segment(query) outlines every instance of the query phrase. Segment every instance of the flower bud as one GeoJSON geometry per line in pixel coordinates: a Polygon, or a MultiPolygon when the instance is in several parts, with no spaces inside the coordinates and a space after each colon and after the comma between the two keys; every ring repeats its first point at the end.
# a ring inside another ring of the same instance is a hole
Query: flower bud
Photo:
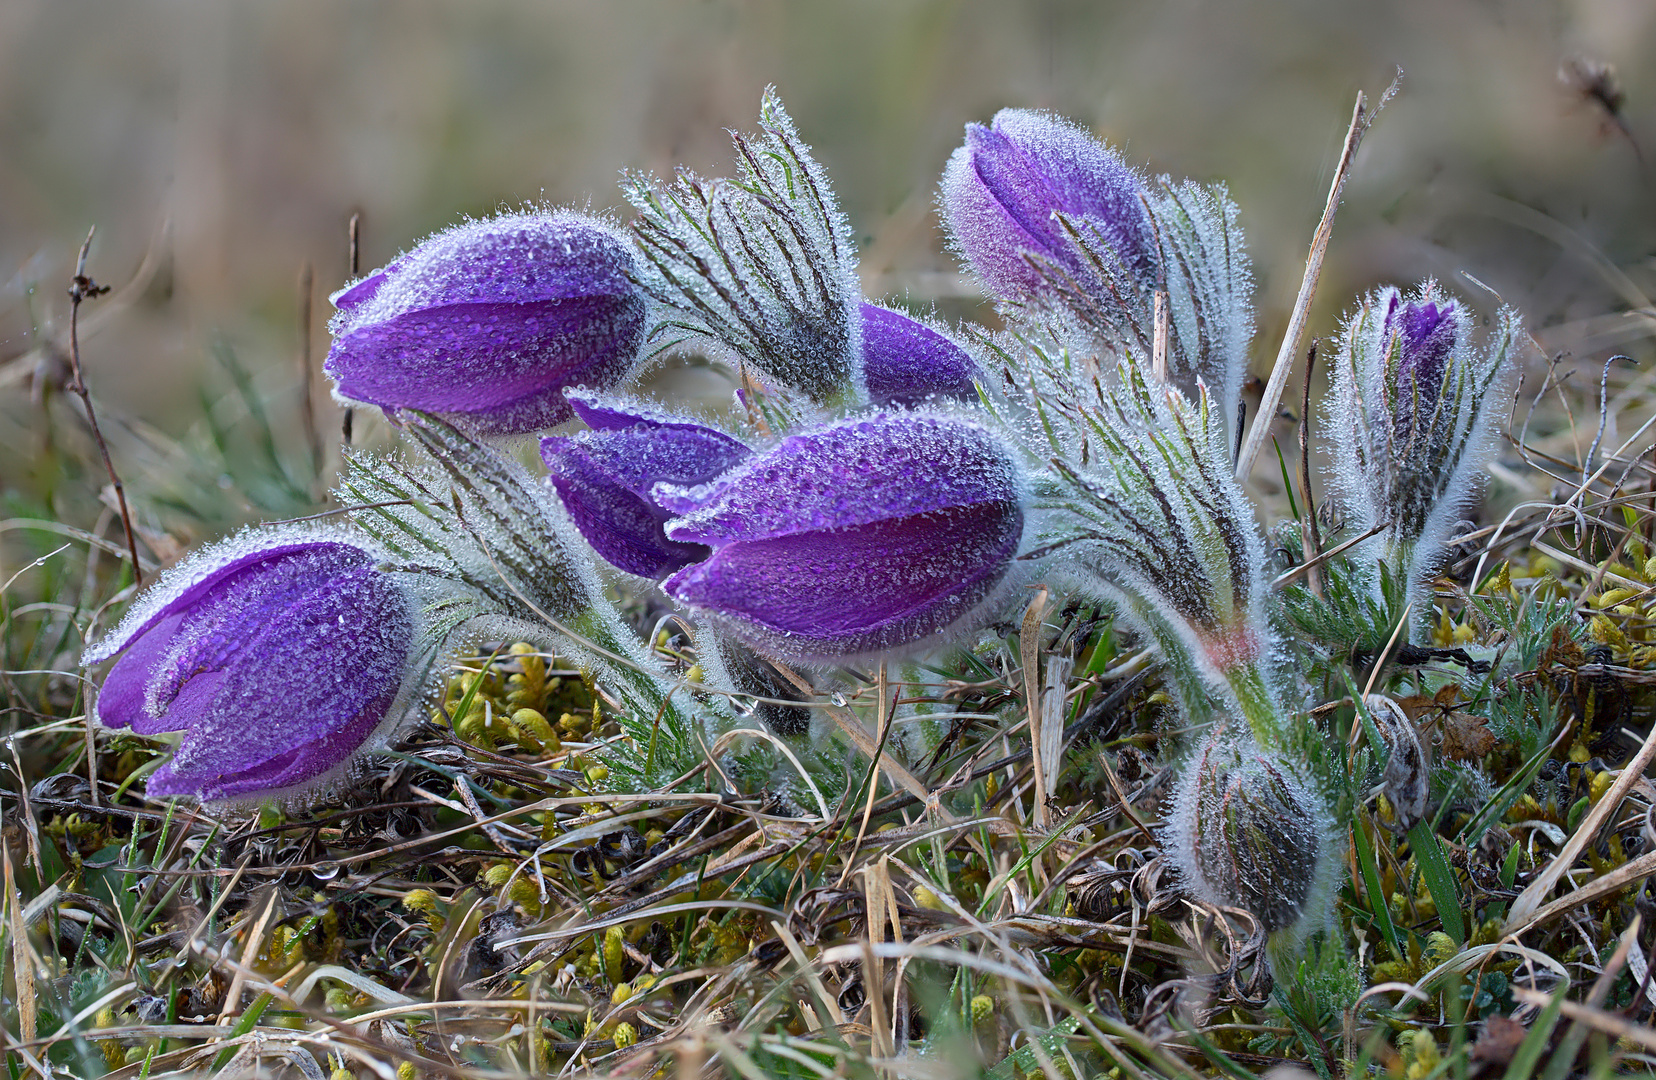
{"type": "Polygon", "coordinates": [[[1164,850],[1191,896],[1214,905],[1240,908],[1257,917],[1268,934],[1288,930],[1297,936],[1324,918],[1337,869],[1335,846],[1337,833],[1325,800],[1294,762],[1262,750],[1250,737],[1231,735],[1221,726],[1211,731],[1185,766],[1177,787],[1171,816],[1163,836],[1164,850]]]}
{"type": "Polygon", "coordinates": [[[1132,278],[1153,266],[1154,239],[1143,203],[1144,184],[1115,151],[1070,122],[1031,110],[1003,109],[988,126],[968,124],[965,144],[954,152],[943,174],[941,204],[946,226],[957,247],[996,296],[1013,300],[1029,299],[1049,289],[1048,272],[1029,259],[1045,260],[1083,286],[1099,282],[1096,270],[1078,250],[1055,213],[1067,214],[1093,231],[1109,250],[1117,267],[1132,278]]]}
{"type": "Polygon", "coordinates": [[[1496,402],[1518,334],[1517,313],[1503,309],[1494,338],[1482,350],[1471,346],[1472,317],[1461,302],[1443,296],[1435,283],[1428,281],[1406,298],[1397,288],[1384,288],[1367,297],[1349,320],[1332,366],[1327,425],[1335,456],[1334,484],[1357,531],[1385,524],[1385,531],[1365,546],[1380,553],[1407,582],[1409,598],[1423,611],[1431,574],[1446,555],[1445,540],[1477,494],[1496,446],[1496,402]]]}
{"type": "Polygon", "coordinates": [[[540,448],[551,482],[581,534],[598,554],[617,568],[657,580],[709,555],[708,546],[668,540],[663,527],[673,515],[652,498],[656,483],[698,484],[710,481],[752,453],[747,446],[735,438],[691,420],[652,410],[637,404],[575,391],[567,396],[578,415],[593,429],[573,436],[543,437],[540,448]]]}
{"type": "Polygon", "coordinates": [[[826,661],[916,644],[970,618],[991,599],[1020,546],[1024,519],[1016,470],[998,436],[975,422],[932,411],[892,411],[852,418],[786,439],[699,488],[657,487],[656,500],[683,515],[666,526],[669,539],[711,546],[712,556],[678,572],[662,585],[671,596],[711,616],[764,653],[781,658],[826,661]]]}
{"type": "Polygon", "coordinates": [[[414,679],[406,672],[416,627],[410,598],[391,576],[377,569],[378,555],[345,534],[251,532],[192,555],[150,588],[116,629],[82,655],[88,665],[119,657],[106,676],[95,709],[100,724],[145,735],[184,732],[176,753],[147,782],[151,796],[188,794],[207,801],[284,793],[316,782],[347,764],[400,711],[394,707],[414,679]]]}
{"type": "Polygon", "coordinates": [[[385,267],[332,297],[338,311],[330,327],[335,339],[325,364],[341,400],[436,413],[492,434],[520,433],[549,427],[570,417],[562,389],[575,385],[613,387],[629,372],[644,339],[646,303],[629,278],[635,265],[630,245],[621,233],[596,219],[571,212],[526,212],[471,222],[440,232],[385,267]]]}
{"type": "Polygon", "coordinates": [[[976,402],[978,368],[973,358],[945,335],[917,319],[868,302],[861,303],[863,372],[870,400],[879,405],[919,405],[935,396],[976,402]]]}

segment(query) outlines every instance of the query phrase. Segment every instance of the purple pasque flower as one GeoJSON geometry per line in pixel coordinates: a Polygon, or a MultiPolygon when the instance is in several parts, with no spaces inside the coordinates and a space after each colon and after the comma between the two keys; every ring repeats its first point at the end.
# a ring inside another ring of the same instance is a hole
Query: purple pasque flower
{"type": "Polygon", "coordinates": [[[916,406],[936,396],[976,402],[978,366],[970,355],[942,332],[908,315],[865,301],[861,305],[863,373],[870,401],[880,406],[916,406]]]}
{"type": "Polygon", "coordinates": [[[944,222],[953,241],[994,295],[1010,300],[1025,300],[1049,291],[1049,270],[1032,264],[1030,257],[1064,273],[1085,290],[1097,283],[1098,275],[1054,213],[1066,214],[1108,249],[1117,264],[1108,268],[1135,279],[1154,265],[1155,239],[1143,202],[1145,185],[1119,154],[1073,123],[1038,111],[1003,108],[988,126],[967,124],[965,144],[954,152],[944,171],[940,201],[944,222]]]}
{"type": "Polygon", "coordinates": [[[999,435],[973,421],[937,411],[885,411],[845,419],[807,433],[792,435],[699,488],[658,486],[656,501],[682,514],[665,529],[669,540],[710,546],[711,556],[672,575],[661,587],[674,598],[720,623],[764,653],[783,659],[822,662],[907,647],[961,625],[988,607],[1020,546],[1024,521],[1017,470],[999,435]]]}
{"type": "Polygon", "coordinates": [[[651,495],[657,483],[696,485],[712,480],[753,453],[743,442],[711,427],[638,404],[574,390],[566,395],[575,412],[592,429],[573,436],[549,436],[541,440],[541,455],[549,471],[549,479],[578,529],[597,554],[621,570],[658,580],[711,554],[706,545],[668,539],[663,527],[673,515],[651,495]]]}
{"type": "Polygon", "coordinates": [[[534,211],[469,222],[436,234],[383,268],[333,296],[338,312],[330,326],[335,339],[325,364],[341,400],[436,413],[491,434],[522,433],[553,426],[571,415],[561,391],[572,385],[614,387],[630,371],[644,339],[646,302],[630,279],[635,258],[624,234],[598,219],[575,213],[534,211]]]}
{"type": "Polygon", "coordinates": [[[1366,296],[1349,318],[1331,364],[1325,427],[1334,453],[1331,486],[1354,530],[1385,529],[1359,548],[1353,559],[1365,567],[1382,558],[1407,586],[1407,597],[1418,611],[1430,611],[1431,577],[1447,554],[1446,541],[1479,492],[1498,444],[1499,401],[1513,366],[1507,361],[1523,340],[1517,313],[1504,308],[1484,343],[1473,342],[1473,319],[1465,304],[1444,295],[1437,284],[1429,280],[1407,295],[1389,286],[1366,296]]]}
{"type": "Polygon", "coordinates": [[[147,781],[151,796],[192,795],[206,801],[280,794],[315,782],[345,765],[390,720],[407,681],[416,620],[406,590],[378,568],[379,557],[349,534],[260,529],[197,552],[152,586],[116,628],[82,655],[87,666],[115,658],[97,698],[96,717],[107,728],[129,728],[141,735],[184,732],[176,752],[147,781]]]}

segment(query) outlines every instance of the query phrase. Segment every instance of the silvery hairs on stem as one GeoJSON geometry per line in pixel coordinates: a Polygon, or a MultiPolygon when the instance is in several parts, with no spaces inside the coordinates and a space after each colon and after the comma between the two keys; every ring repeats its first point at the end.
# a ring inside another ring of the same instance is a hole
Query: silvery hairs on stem
{"type": "Polygon", "coordinates": [[[1168,299],[1167,379],[1188,397],[1197,397],[1199,382],[1218,409],[1229,449],[1237,433],[1240,393],[1253,332],[1252,277],[1237,219],[1239,211],[1223,186],[1174,181],[1165,176],[1147,185],[1142,197],[1154,235],[1156,258],[1133,274],[1125,273],[1098,227],[1087,219],[1061,213],[1055,215],[1080,258],[1093,269],[1102,288],[1084,289],[1054,261],[1035,259],[1052,286],[1054,299],[1117,355],[1153,356],[1156,330],[1155,292],[1164,290],[1168,299]]]}
{"type": "Polygon", "coordinates": [[[758,136],[731,132],[738,159],[737,178],[704,179],[682,170],[667,187],[642,174],[627,174],[622,191],[640,212],[632,226],[643,257],[637,283],[652,300],[670,311],[650,329],[650,347],[658,354],[685,343],[709,345],[818,403],[850,404],[863,398],[860,351],[859,287],[854,237],[822,170],[770,87],[762,99],[758,136]]]}
{"type": "Polygon", "coordinates": [[[1200,723],[1223,714],[1245,716],[1262,744],[1277,745],[1284,726],[1281,688],[1275,673],[1277,635],[1267,615],[1266,551],[1248,499],[1230,473],[1228,439],[1216,404],[1199,388],[1195,401],[1148,375],[1130,360],[1122,360],[1112,381],[1077,370],[1071,359],[1028,348],[1008,353],[1004,402],[995,411],[1018,410],[1025,418],[1012,424],[1029,452],[1049,462],[1036,486],[1037,510],[1043,517],[1035,554],[1085,592],[1113,602],[1157,644],[1170,668],[1173,686],[1190,720],[1200,723]]]}
{"type": "Polygon", "coordinates": [[[410,437],[429,454],[433,466],[361,453],[351,455],[340,501],[360,507],[351,512],[352,522],[409,563],[404,569],[426,576],[435,590],[426,615],[451,648],[463,642],[515,636],[550,646],[588,667],[631,711],[650,717],[667,715],[676,727],[688,722],[672,699],[675,685],[649,647],[622,619],[577,531],[551,489],[504,454],[429,413],[402,412],[397,417],[410,437]]]}

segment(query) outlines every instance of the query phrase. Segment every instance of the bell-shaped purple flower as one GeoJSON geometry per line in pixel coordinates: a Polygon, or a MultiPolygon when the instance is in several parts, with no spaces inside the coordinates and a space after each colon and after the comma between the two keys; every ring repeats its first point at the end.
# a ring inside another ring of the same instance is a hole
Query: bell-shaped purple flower
{"type": "Polygon", "coordinates": [[[658,502],[682,514],[665,531],[671,540],[710,546],[711,556],[672,575],[662,587],[677,600],[719,621],[762,652],[781,658],[823,662],[913,645],[964,623],[986,608],[1020,548],[1024,520],[1017,475],[1010,453],[992,431],[974,422],[938,412],[891,411],[846,419],[812,432],[789,436],[706,486],[655,489],[658,502]]]}
{"type": "Polygon", "coordinates": [[[1070,122],[1031,110],[1003,109],[988,126],[968,124],[965,144],[952,155],[942,179],[941,206],[945,223],[955,244],[992,292],[1003,299],[1024,300],[1048,290],[1048,271],[1031,263],[1029,256],[1065,273],[1085,290],[1097,282],[1098,274],[1053,213],[1061,212],[1085,227],[1088,241],[1104,245],[1116,263],[1107,269],[1135,278],[1154,265],[1155,240],[1143,202],[1144,184],[1118,153],[1070,122]]]}
{"type": "Polygon", "coordinates": [[[918,405],[936,396],[973,402],[978,399],[974,380],[978,374],[977,364],[969,354],[938,330],[912,317],[865,301],[861,305],[863,371],[870,400],[879,405],[918,405]]]}
{"type": "Polygon", "coordinates": [[[623,233],[596,219],[571,212],[529,212],[470,222],[436,234],[378,271],[333,296],[338,313],[330,326],[335,339],[325,364],[342,400],[437,413],[491,434],[520,433],[549,427],[570,417],[562,389],[576,385],[607,387],[618,384],[634,363],[644,338],[646,302],[630,279],[635,259],[623,233]]]}
{"type": "Polygon", "coordinates": [[[376,565],[379,557],[343,534],[253,532],[194,554],[149,589],[117,628],[83,654],[83,664],[95,664],[116,657],[97,698],[96,718],[107,727],[131,729],[141,735],[184,732],[173,758],[150,775],[150,795],[192,795],[206,801],[280,794],[315,782],[347,764],[389,720],[406,684],[416,621],[407,593],[376,565]]]}
{"type": "Polygon", "coordinates": [[[579,531],[598,554],[619,569],[658,580],[711,554],[707,545],[670,540],[663,527],[673,514],[654,500],[652,490],[661,482],[693,485],[712,480],[752,453],[740,440],[694,421],[585,392],[570,392],[567,396],[577,415],[593,429],[573,436],[543,437],[540,450],[553,485],[579,531]]]}

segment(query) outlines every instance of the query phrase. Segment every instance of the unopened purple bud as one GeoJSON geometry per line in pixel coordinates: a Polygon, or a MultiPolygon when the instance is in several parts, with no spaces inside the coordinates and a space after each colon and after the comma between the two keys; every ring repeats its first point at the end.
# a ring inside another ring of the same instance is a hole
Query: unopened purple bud
{"type": "MultiPolygon", "coordinates": [[[[1383,533],[1364,545],[1394,565],[1418,611],[1430,609],[1430,577],[1446,554],[1444,542],[1479,490],[1496,447],[1499,388],[1509,376],[1508,358],[1521,339],[1516,312],[1504,309],[1491,336],[1481,347],[1472,343],[1472,317],[1463,304],[1444,297],[1436,284],[1428,281],[1408,296],[1388,287],[1368,296],[1351,316],[1332,363],[1327,425],[1336,465],[1332,483],[1355,529],[1384,526],[1383,533]]],[[[1360,551],[1358,561],[1372,567],[1375,557],[1360,551]]]]}
{"type": "Polygon", "coordinates": [[[826,661],[912,645],[966,622],[989,605],[1020,546],[1024,520],[1016,470],[999,437],[980,424],[941,413],[892,411],[854,418],[787,439],[700,488],[657,489],[658,501],[683,515],[666,528],[671,540],[709,545],[712,556],[670,577],[662,586],[671,596],[721,622],[764,653],[787,659],[826,661]]]}
{"type": "Polygon", "coordinates": [[[1436,406],[1452,351],[1456,343],[1458,325],[1453,301],[1438,303],[1428,300],[1407,302],[1398,311],[1398,298],[1394,294],[1387,320],[1387,333],[1396,335],[1400,352],[1398,363],[1399,391],[1412,391],[1412,405],[1417,404],[1420,411],[1429,414],[1436,406]]]}
{"type": "Polygon", "coordinates": [[[584,392],[571,392],[568,397],[577,414],[593,429],[573,436],[551,436],[541,440],[541,455],[549,470],[550,480],[579,531],[600,556],[622,570],[658,580],[709,555],[706,545],[670,540],[663,527],[673,515],[653,499],[652,491],[659,482],[695,485],[711,480],[752,454],[749,448],[737,439],[691,420],[584,392]]]}
{"type": "Polygon", "coordinates": [[[1154,240],[1143,204],[1144,185],[1119,154],[1073,123],[1031,110],[1006,109],[997,113],[990,126],[968,124],[966,143],[952,155],[943,175],[941,201],[945,223],[955,243],[993,293],[1004,299],[1025,300],[1049,290],[1048,275],[1025,256],[1032,256],[1060,269],[1085,288],[1098,278],[1054,214],[1058,211],[1084,224],[1110,251],[1119,269],[1134,277],[1153,265],[1154,240]]]}
{"type": "Polygon", "coordinates": [[[1266,932],[1307,929],[1322,916],[1330,894],[1336,859],[1336,830],[1325,799],[1290,760],[1262,750],[1250,737],[1229,735],[1221,726],[1204,738],[1179,781],[1163,844],[1187,891],[1198,899],[1218,906],[1240,908],[1258,918],[1266,932]]]}
{"type": "Polygon", "coordinates": [[[646,302],[631,281],[633,254],[624,234],[596,219],[571,212],[510,214],[461,225],[434,235],[381,270],[335,294],[334,343],[324,366],[343,400],[440,414],[493,434],[520,433],[549,427],[570,417],[562,389],[576,385],[613,387],[629,372],[644,339],[646,302]]]}
{"type": "Polygon", "coordinates": [[[119,626],[82,656],[88,666],[117,656],[98,697],[96,715],[101,724],[147,735],[182,731],[184,736],[172,759],[152,774],[147,784],[151,796],[191,795],[206,801],[284,793],[318,780],[348,763],[393,715],[405,678],[416,627],[405,590],[377,568],[378,556],[350,540],[326,534],[251,533],[192,555],[149,589],[119,626]]]}
{"type": "Polygon", "coordinates": [[[974,402],[978,397],[974,380],[979,371],[972,357],[942,333],[916,319],[867,302],[861,303],[863,368],[869,399],[877,405],[918,405],[936,396],[974,402]]]}

